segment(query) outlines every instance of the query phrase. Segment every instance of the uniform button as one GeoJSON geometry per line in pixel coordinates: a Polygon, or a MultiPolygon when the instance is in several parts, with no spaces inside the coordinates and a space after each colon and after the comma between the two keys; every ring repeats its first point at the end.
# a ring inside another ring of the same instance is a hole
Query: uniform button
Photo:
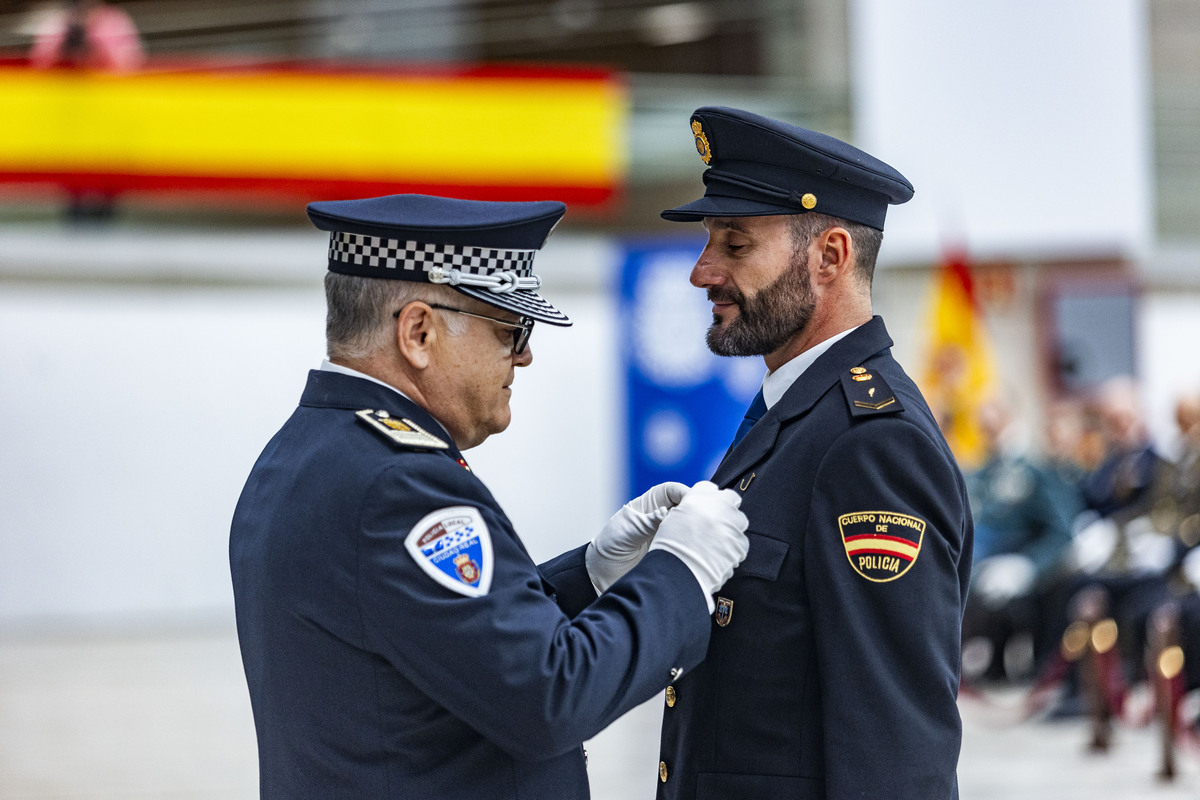
{"type": "Polygon", "coordinates": [[[669,707],[674,707],[677,698],[676,691],[673,686],[667,686],[665,692],[666,705],[669,707]]]}
{"type": "Polygon", "coordinates": [[[660,781],[664,783],[668,780],[668,770],[665,761],[660,761],[659,768],[659,773],[660,781]]]}

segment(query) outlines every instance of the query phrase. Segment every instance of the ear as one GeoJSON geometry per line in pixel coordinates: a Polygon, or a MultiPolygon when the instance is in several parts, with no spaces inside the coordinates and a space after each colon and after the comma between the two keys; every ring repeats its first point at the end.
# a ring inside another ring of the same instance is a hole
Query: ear
{"type": "Polygon", "coordinates": [[[401,311],[396,321],[396,341],[401,357],[415,368],[423,370],[428,367],[431,359],[431,352],[437,336],[436,327],[433,323],[432,309],[425,302],[415,301],[405,306],[401,311]]]}
{"type": "Polygon", "coordinates": [[[849,271],[853,267],[854,255],[853,243],[850,234],[844,227],[833,227],[824,231],[818,238],[817,244],[820,251],[821,258],[820,263],[814,275],[815,282],[826,283],[833,281],[838,275],[849,271]]]}

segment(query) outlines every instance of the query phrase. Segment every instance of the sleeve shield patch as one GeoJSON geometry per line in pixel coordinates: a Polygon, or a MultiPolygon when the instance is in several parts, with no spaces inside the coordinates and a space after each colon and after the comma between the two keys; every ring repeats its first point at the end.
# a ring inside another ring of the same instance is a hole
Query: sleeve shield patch
{"type": "Polygon", "coordinates": [[[418,522],[405,539],[405,546],[421,569],[438,583],[455,592],[470,597],[487,595],[492,580],[494,561],[489,531],[478,509],[466,506],[444,508],[431,513],[418,522]]]}
{"type": "Polygon", "coordinates": [[[899,578],[909,570],[919,555],[926,526],[925,521],[912,516],[886,511],[863,511],[838,516],[838,525],[849,562],[856,572],[872,582],[888,582],[899,578]]]}

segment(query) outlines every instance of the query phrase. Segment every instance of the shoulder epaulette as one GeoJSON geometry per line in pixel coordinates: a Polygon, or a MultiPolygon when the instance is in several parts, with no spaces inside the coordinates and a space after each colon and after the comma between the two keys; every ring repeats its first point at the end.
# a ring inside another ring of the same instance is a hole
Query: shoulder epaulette
{"type": "Polygon", "coordinates": [[[429,449],[448,449],[448,443],[426,431],[410,419],[393,417],[385,410],[364,409],[355,413],[357,417],[394,444],[408,448],[429,449]]]}
{"type": "Polygon", "coordinates": [[[860,416],[896,413],[904,410],[902,405],[881,375],[858,365],[842,375],[841,381],[850,412],[854,416],[860,416]]]}

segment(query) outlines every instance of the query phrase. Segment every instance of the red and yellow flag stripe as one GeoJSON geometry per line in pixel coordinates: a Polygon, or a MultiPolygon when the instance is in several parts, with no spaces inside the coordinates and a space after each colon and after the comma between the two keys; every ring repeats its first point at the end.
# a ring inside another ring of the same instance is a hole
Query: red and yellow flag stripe
{"type": "Polygon", "coordinates": [[[915,559],[920,550],[920,545],[909,540],[897,537],[877,534],[864,534],[844,538],[844,542],[847,553],[851,556],[859,554],[872,554],[898,556],[906,561],[911,561],[915,559]]]}
{"type": "Polygon", "coordinates": [[[0,182],[54,182],[68,187],[161,190],[174,188],[269,193],[316,199],[411,191],[487,199],[561,199],[569,204],[601,206],[613,199],[624,180],[627,159],[626,128],[628,109],[625,85],[612,74],[600,71],[478,70],[464,72],[319,70],[298,68],[153,68],[127,75],[65,70],[41,71],[12,63],[0,64],[0,103],[6,122],[0,128],[0,182]]]}

